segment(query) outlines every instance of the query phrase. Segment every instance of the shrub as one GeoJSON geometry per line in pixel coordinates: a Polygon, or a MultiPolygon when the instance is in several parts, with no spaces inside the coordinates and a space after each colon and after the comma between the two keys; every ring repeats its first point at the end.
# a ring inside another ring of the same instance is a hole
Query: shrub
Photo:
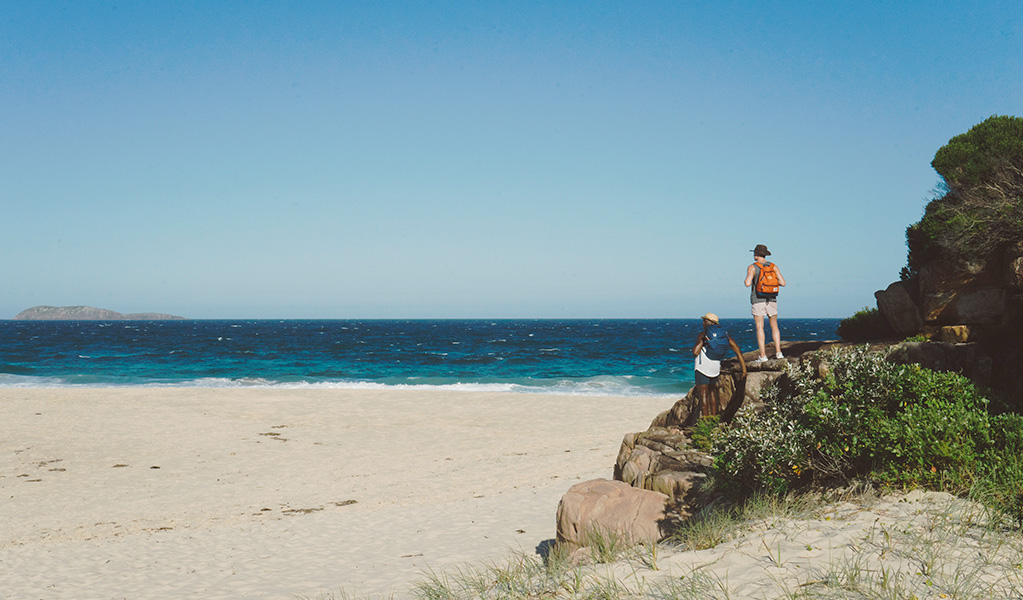
{"type": "Polygon", "coordinates": [[[702,416],[693,426],[690,433],[690,438],[694,446],[698,449],[706,452],[711,450],[716,439],[721,436],[720,419],[719,415],[702,416]]]}
{"type": "Polygon", "coordinates": [[[837,332],[843,340],[858,342],[881,339],[892,336],[894,333],[881,312],[876,308],[865,307],[852,316],[842,320],[839,325],[837,332]]]}
{"type": "Polygon", "coordinates": [[[995,508],[1005,515],[1015,520],[1018,525],[1023,525],[1023,415],[1007,413],[990,417],[991,431],[990,442],[980,463],[977,483],[972,491],[975,499],[995,508]]]}
{"type": "Polygon", "coordinates": [[[805,483],[864,475],[887,486],[930,486],[962,492],[974,482],[981,458],[991,446],[987,402],[967,379],[957,374],[933,372],[915,365],[894,365],[882,355],[861,349],[825,353],[821,369],[809,364],[789,369],[789,384],[766,391],[766,405],[758,412],[743,410],[715,446],[719,482],[725,490],[741,494],[751,491],[783,492],[805,483]]]}

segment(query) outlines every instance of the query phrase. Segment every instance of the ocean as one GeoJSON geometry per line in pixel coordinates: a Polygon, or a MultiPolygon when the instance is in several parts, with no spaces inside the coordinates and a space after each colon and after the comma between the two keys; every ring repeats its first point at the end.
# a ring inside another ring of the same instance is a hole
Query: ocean
{"type": "MultiPolygon", "coordinates": [[[[210,320],[150,321],[0,321],[0,387],[139,386],[385,388],[429,387],[461,390],[582,395],[681,395],[694,384],[691,348],[701,327],[700,319],[539,319],[535,320],[210,320]]],[[[779,319],[783,340],[835,340],[839,319],[784,319],[779,319]]],[[[756,348],[752,319],[722,319],[723,324],[745,352],[756,348]]]]}

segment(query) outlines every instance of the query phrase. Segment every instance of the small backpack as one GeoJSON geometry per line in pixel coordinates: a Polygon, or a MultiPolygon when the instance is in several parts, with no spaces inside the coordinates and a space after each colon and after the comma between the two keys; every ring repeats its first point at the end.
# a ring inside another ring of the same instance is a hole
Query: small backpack
{"type": "Polygon", "coordinates": [[[707,340],[704,345],[706,356],[712,360],[722,360],[726,356],[730,346],[727,332],[722,325],[712,325],[707,328],[707,340]]]}
{"type": "Polygon", "coordinates": [[[760,268],[759,276],[756,283],[755,290],[758,297],[772,299],[777,297],[780,287],[777,268],[775,264],[771,262],[766,262],[758,268],[760,268]]]}

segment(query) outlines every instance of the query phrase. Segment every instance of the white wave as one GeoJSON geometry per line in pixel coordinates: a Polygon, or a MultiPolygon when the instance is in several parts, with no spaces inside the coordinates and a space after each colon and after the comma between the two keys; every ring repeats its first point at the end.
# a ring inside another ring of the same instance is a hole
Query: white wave
{"type": "Polygon", "coordinates": [[[8,374],[0,374],[0,387],[5,388],[35,388],[58,387],[65,387],[69,385],[67,381],[58,377],[39,377],[8,374]]]}
{"type": "Polygon", "coordinates": [[[381,390],[492,392],[604,397],[613,396],[642,396],[672,398],[684,394],[685,390],[669,393],[655,392],[634,382],[632,376],[606,376],[577,380],[544,381],[533,384],[506,382],[390,383],[351,380],[311,382],[307,381],[285,382],[256,377],[236,379],[211,377],[179,381],[148,381],[144,382],[104,381],[85,381],[55,377],[40,377],[0,374],[0,388],[61,388],[76,387],[89,388],[122,387],[157,388],[174,387],[225,388],[326,389],[381,390]]]}

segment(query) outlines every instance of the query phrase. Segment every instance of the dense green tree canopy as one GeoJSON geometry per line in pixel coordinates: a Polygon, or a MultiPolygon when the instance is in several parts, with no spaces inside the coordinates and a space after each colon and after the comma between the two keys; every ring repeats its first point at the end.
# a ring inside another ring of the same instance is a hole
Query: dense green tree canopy
{"type": "Polygon", "coordinates": [[[931,165],[954,191],[994,182],[1007,176],[1011,177],[1013,167],[1018,171],[1023,162],[1023,117],[994,116],[973,127],[966,133],[954,137],[936,153],[931,165]]]}
{"type": "Polygon", "coordinates": [[[939,191],[942,195],[930,201],[921,220],[907,228],[908,264],[903,276],[911,276],[926,262],[938,258],[956,261],[985,262],[997,258],[1008,245],[1023,242],[1023,117],[993,116],[964,133],[953,138],[937,152],[931,164],[943,179],[939,191]]]}

